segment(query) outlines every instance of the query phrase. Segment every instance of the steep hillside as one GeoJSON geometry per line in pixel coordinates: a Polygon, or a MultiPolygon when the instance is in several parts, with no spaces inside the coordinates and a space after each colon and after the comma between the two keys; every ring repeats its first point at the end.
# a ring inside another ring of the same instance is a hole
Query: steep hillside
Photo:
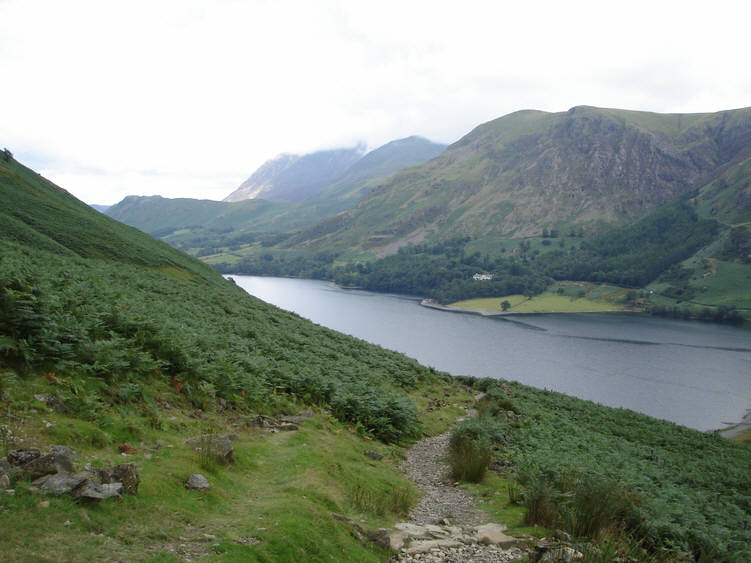
{"type": "MultiPolygon", "coordinates": [[[[202,263],[138,231],[102,215],[18,163],[0,163],[0,196],[6,204],[0,212],[1,262],[0,330],[2,362],[21,370],[30,366],[70,378],[100,394],[102,402],[116,393],[120,385],[181,380],[181,387],[197,401],[209,387],[212,395],[231,403],[257,405],[269,400],[269,394],[285,389],[290,393],[304,392],[312,402],[334,400],[347,386],[354,397],[405,378],[404,383],[428,372],[413,361],[313,325],[254,299],[202,263]],[[385,361],[381,369],[374,365],[380,358],[385,361]],[[331,358],[320,352],[329,348],[331,358]]],[[[407,420],[389,425],[394,438],[409,431],[407,420]]]]}
{"type": "MultiPolygon", "coordinates": [[[[423,163],[443,151],[446,147],[419,137],[410,137],[391,142],[368,153],[349,168],[343,176],[302,202],[270,201],[265,199],[270,192],[257,193],[253,198],[222,202],[184,198],[170,199],[157,196],[145,197],[129,196],[105,211],[109,216],[164,240],[181,249],[206,254],[218,249],[269,240],[269,233],[282,233],[306,227],[328,216],[352,207],[374,188],[394,173],[406,167],[423,163]]],[[[275,178],[283,178],[282,171],[288,174],[293,158],[287,155],[263,165],[253,176],[259,182],[275,182],[275,178]]],[[[320,153],[299,158],[306,159],[320,153]]]]}
{"type": "Polygon", "coordinates": [[[361,452],[367,448],[390,456],[388,443],[401,442],[420,433],[416,404],[408,395],[420,386],[447,380],[405,357],[321,327],[259,301],[190,256],[99,213],[12,159],[0,162],[0,360],[0,540],[5,561],[102,560],[110,558],[176,560],[230,551],[232,559],[294,561],[302,550],[314,561],[331,560],[331,553],[353,553],[361,561],[382,561],[387,552],[373,544],[362,546],[330,512],[356,513],[374,529],[406,513],[414,498],[413,488],[387,460],[377,466],[361,452]],[[140,472],[140,491],[123,499],[81,504],[66,494],[44,496],[24,473],[16,473],[8,454],[19,448],[48,449],[58,443],[79,452],[74,466],[101,468],[132,461],[140,472]],[[234,433],[234,462],[226,466],[214,461],[211,449],[198,455],[184,444],[189,436],[234,433]],[[252,426],[258,414],[281,416],[307,410],[299,431],[273,435],[252,426]],[[189,491],[183,485],[190,474],[201,472],[211,481],[211,491],[189,491]],[[60,528],[53,543],[50,535],[34,533],[36,526],[60,528]],[[216,534],[212,545],[195,530],[216,534]],[[258,527],[264,517],[275,524],[258,527]]]}
{"type": "Polygon", "coordinates": [[[303,155],[295,155],[285,154],[265,163],[223,201],[230,202],[260,197],[267,200],[292,202],[305,200],[319,192],[322,188],[342,177],[351,166],[361,158],[363,151],[362,145],[351,148],[325,150],[303,155]]]}
{"type": "Polygon", "coordinates": [[[170,199],[159,196],[128,196],[105,212],[110,217],[148,233],[186,251],[196,248],[209,248],[220,245],[228,246],[252,242],[268,233],[303,228],[319,218],[313,215],[287,213],[295,204],[254,199],[235,202],[223,202],[185,198],[170,199]]]}
{"type": "Polygon", "coordinates": [[[209,268],[174,250],[168,245],[145,236],[140,231],[117,222],[91,208],[31,170],[13,161],[0,163],[0,187],[4,204],[0,212],[0,236],[5,243],[13,243],[35,252],[50,252],[61,257],[91,259],[102,259],[152,268],[166,268],[184,277],[200,277],[211,279],[216,278],[209,268]]]}
{"type": "Polygon", "coordinates": [[[287,245],[332,250],[356,249],[391,255],[403,244],[461,236],[512,238],[539,236],[544,229],[583,229],[590,233],[635,220],[677,196],[695,190],[736,167],[751,155],[751,108],[708,114],[658,114],[577,106],[562,114],[523,110],[479,126],[429,163],[397,174],[341,218],[327,220],[290,239],[287,245]]]}
{"type": "Polygon", "coordinates": [[[377,181],[383,181],[400,170],[421,164],[436,157],[446,149],[446,145],[435,143],[421,137],[413,136],[390,142],[366,154],[348,169],[344,177],[323,189],[317,199],[345,199],[355,202],[359,200],[377,185],[377,181]]]}

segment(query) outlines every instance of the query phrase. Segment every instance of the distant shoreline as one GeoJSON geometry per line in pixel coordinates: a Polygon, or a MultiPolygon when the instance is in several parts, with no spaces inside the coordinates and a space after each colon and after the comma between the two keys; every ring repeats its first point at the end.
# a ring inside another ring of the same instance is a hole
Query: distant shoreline
{"type": "Polygon", "coordinates": [[[448,312],[477,314],[483,316],[529,315],[552,314],[581,314],[604,313],[640,313],[640,311],[617,309],[569,311],[557,311],[553,310],[547,311],[496,311],[484,309],[471,309],[439,304],[431,299],[424,299],[419,302],[422,306],[448,312]]]}
{"type": "MultiPolygon", "coordinates": [[[[452,313],[467,313],[490,317],[495,316],[524,315],[559,314],[564,314],[568,315],[573,314],[610,313],[639,313],[642,311],[615,310],[575,311],[543,311],[533,312],[495,311],[484,309],[470,309],[440,304],[431,299],[422,299],[419,304],[425,307],[452,313]]],[[[751,411],[750,409],[738,423],[724,423],[728,426],[723,429],[708,430],[707,432],[716,432],[725,438],[730,438],[747,430],[751,429],[751,411]]]]}

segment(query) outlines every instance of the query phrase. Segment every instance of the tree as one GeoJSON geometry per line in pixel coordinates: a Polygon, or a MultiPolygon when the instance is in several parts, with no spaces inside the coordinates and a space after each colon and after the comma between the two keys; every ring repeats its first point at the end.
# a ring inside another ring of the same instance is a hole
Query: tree
{"type": "Polygon", "coordinates": [[[505,300],[501,302],[501,306],[503,312],[508,311],[511,305],[509,301],[507,300],[505,300]]]}

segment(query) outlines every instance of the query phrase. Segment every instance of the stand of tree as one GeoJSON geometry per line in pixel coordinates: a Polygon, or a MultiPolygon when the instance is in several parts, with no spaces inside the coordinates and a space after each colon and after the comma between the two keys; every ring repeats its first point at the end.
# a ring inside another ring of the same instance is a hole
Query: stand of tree
{"type": "Polygon", "coordinates": [[[411,245],[401,248],[397,254],[368,262],[350,262],[343,265],[334,265],[339,256],[333,253],[320,253],[311,255],[274,252],[273,249],[235,264],[222,264],[215,266],[220,272],[241,274],[307,277],[317,279],[332,279],[342,286],[359,287],[370,290],[410,294],[429,297],[443,303],[472,298],[515,294],[536,295],[543,292],[554,280],[575,280],[610,283],[633,288],[643,287],[663,275],[675,277],[680,271],[679,263],[716,238],[720,228],[716,221],[699,218],[690,203],[689,196],[685,196],[666,205],[634,224],[609,231],[565,249],[558,248],[541,253],[537,250],[532,251],[529,241],[524,241],[511,253],[492,256],[468,252],[469,237],[457,237],[431,244],[411,245]],[[472,276],[476,273],[492,274],[492,280],[475,281],[472,276]]]}

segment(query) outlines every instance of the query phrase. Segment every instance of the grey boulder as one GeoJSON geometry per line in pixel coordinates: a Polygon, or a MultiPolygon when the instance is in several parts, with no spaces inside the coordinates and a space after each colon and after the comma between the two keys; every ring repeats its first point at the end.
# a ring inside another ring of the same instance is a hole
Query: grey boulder
{"type": "Polygon", "coordinates": [[[191,474],[184,486],[188,489],[197,490],[206,490],[210,488],[210,484],[204,476],[200,474],[191,474]]]}

